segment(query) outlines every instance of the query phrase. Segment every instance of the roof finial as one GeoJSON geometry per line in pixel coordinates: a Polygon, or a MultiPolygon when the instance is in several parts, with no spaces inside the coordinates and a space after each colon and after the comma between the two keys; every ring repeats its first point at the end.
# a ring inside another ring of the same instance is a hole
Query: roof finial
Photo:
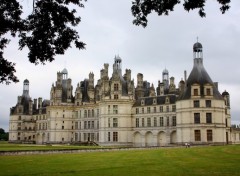
{"type": "Polygon", "coordinates": [[[197,37],[197,43],[198,41],[198,35],[197,37]]]}

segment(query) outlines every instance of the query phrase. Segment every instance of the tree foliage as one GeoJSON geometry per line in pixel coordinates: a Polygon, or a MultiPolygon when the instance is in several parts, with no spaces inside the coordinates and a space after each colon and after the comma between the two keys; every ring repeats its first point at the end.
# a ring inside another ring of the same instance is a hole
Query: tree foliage
{"type": "Polygon", "coordinates": [[[2,140],[7,141],[8,139],[9,133],[8,132],[6,133],[4,129],[0,128],[0,142],[2,140]]]}
{"type": "Polygon", "coordinates": [[[76,9],[70,10],[73,5],[80,7],[84,7],[82,2],[87,0],[33,0],[33,12],[24,19],[21,19],[22,7],[17,0],[1,0],[0,7],[0,19],[1,23],[0,32],[0,64],[1,68],[0,73],[0,83],[19,82],[15,74],[15,63],[10,62],[3,57],[4,49],[10,41],[9,37],[5,37],[7,33],[10,33],[12,37],[19,36],[19,49],[26,47],[30,50],[28,56],[30,62],[36,64],[40,63],[45,64],[47,61],[52,62],[57,54],[64,54],[67,49],[71,47],[72,41],[78,49],[85,49],[85,44],[79,40],[79,33],[73,28],[78,25],[81,20],[81,18],[76,15],[76,9]]]}
{"type": "MultiPolygon", "coordinates": [[[[132,23],[136,25],[142,25],[140,26],[146,27],[148,22],[147,17],[150,14],[154,11],[160,16],[163,15],[168,15],[169,13],[170,12],[174,10],[175,5],[179,4],[182,2],[179,0],[134,0],[132,3],[132,13],[135,18],[132,23]]],[[[207,0],[184,0],[183,6],[186,11],[190,11],[191,10],[196,9],[200,10],[198,12],[201,17],[205,17],[206,15],[204,9],[206,1],[207,0]]],[[[221,5],[220,10],[223,14],[231,7],[229,5],[231,0],[215,0],[221,5]]]]}

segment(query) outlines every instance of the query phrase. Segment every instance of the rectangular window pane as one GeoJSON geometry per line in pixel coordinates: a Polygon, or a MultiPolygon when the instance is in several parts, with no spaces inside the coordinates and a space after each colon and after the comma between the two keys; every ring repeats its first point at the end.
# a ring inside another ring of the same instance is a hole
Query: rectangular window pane
{"type": "Polygon", "coordinates": [[[176,105],[172,105],[172,112],[176,112],[176,105]]]}
{"type": "Polygon", "coordinates": [[[113,118],[113,127],[118,127],[118,119],[117,118],[113,118]]]}
{"type": "Polygon", "coordinates": [[[147,107],[147,113],[150,113],[150,107],[147,107]]]}
{"type": "Polygon", "coordinates": [[[211,107],[211,100],[206,100],[206,107],[211,107]]]}
{"type": "Polygon", "coordinates": [[[118,141],[118,132],[113,132],[113,141],[116,142],[118,141]]]}
{"type": "Polygon", "coordinates": [[[176,126],[176,116],[173,116],[172,119],[172,126],[176,126]]]}
{"type": "Polygon", "coordinates": [[[194,89],[194,96],[198,96],[198,89],[194,89]]]}
{"type": "Polygon", "coordinates": [[[200,107],[200,105],[199,100],[194,100],[193,102],[194,104],[195,109],[196,108],[200,107]]]}
{"type": "Polygon", "coordinates": [[[163,126],[164,125],[163,121],[163,117],[160,117],[160,126],[163,126]]]}
{"type": "Polygon", "coordinates": [[[139,118],[137,118],[136,121],[136,127],[139,127],[139,118]]]}
{"type": "Polygon", "coordinates": [[[136,108],[136,114],[139,114],[139,108],[136,108]]]}
{"type": "Polygon", "coordinates": [[[163,106],[160,106],[160,112],[163,112],[163,106]]]}
{"type": "Polygon", "coordinates": [[[108,140],[110,143],[111,139],[111,134],[112,133],[108,132],[108,140]]]}
{"type": "Polygon", "coordinates": [[[113,105],[113,114],[118,114],[118,105],[113,105]]]}
{"type": "Polygon", "coordinates": [[[207,130],[207,141],[212,141],[212,130],[207,130]]]}
{"type": "Polygon", "coordinates": [[[212,123],[212,113],[206,113],[206,123],[212,123]]]}
{"type": "Polygon", "coordinates": [[[151,118],[147,118],[147,126],[150,127],[151,127],[151,118]]]}
{"type": "Polygon", "coordinates": [[[195,133],[195,141],[201,141],[201,134],[200,130],[196,130],[194,131],[195,133]]]}
{"type": "Polygon", "coordinates": [[[144,119],[143,117],[142,119],[142,127],[144,127],[145,126],[144,119]]]}
{"type": "Polygon", "coordinates": [[[194,113],[194,122],[195,124],[199,124],[200,122],[200,113],[194,113]]]}

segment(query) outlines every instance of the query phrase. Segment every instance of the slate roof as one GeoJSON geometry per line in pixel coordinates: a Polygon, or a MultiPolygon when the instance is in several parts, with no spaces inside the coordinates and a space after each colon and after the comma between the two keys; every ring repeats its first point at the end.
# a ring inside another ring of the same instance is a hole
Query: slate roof
{"type": "Polygon", "coordinates": [[[142,97],[137,99],[133,106],[135,107],[138,106],[142,106],[141,103],[143,99],[144,101],[144,106],[159,105],[164,105],[165,103],[166,97],[169,97],[169,104],[175,104],[177,99],[177,96],[172,94],[170,96],[170,94],[168,95],[159,96],[153,97],[142,97]],[[153,103],[154,98],[155,99],[157,100],[156,104],[153,103]]]}
{"type": "Polygon", "coordinates": [[[185,85],[185,89],[183,93],[179,96],[179,100],[190,99],[191,97],[191,85],[195,84],[196,83],[200,85],[200,93],[202,97],[204,94],[204,85],[207,84],[211,84],[213,87],[213,97],[217,99],[222,99],[222,97],[220,93],[219,92],[208,74],[203,65],[203,59],[201,58],[195,58],[194,61],[194,65],[192,70],[187,80],[185,85]]]}

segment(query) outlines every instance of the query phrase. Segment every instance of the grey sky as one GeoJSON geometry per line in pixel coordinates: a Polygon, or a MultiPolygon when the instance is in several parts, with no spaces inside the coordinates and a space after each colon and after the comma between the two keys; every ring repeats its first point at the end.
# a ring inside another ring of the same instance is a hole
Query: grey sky
{"type": "MultiPolygon", "coordinates": [[[[79,31],[81,40],[87,44],[86,50],[80,51],[74,48],[69,49],[64,56],[57,56],[54,62],[36,66],[28,62],[27,55],[27,49],[22,51],[18,51],[17,39],[13,39],[8,47],[5,51],[4,56],[17,64],[17,75],[20,80],[19,84],[4,85],[0,84],[0,127],[8,131],[9,113],[9,109],[17,103],[17,96],[22,94],[22,88],[23,80],[27,78],[30,82],[30,96],[33,98],[43,97],[43,99],[49,99],[51,86],[56,80],[56,75],[57,71],[61,71],[65,66],[68,70],[68,76],[72,79],[74,90],[75,90],[77,83],[88,77],[90,71],[94,72],[95,84],[99,78],[100,72],[104,63],[109,63],[111,75],[114,55],[119,55],[122,59],[122,67],[124,71],[127,68],[132,70],[132,79],[136,80],[137,73],[143,73],[145,79],[157,86],[157,82],[162,79],[161,74],[164,68],[168,69],[170,76],[175,77],[176,86],[183,76],[184,69],[189,74],[193,65],[193,60],[192,47],[198,37],[203,46],[203,56],[205,68],[214,82],[219,82],[219,92],[226,90],[230,93],[231,103],[232,122],[239,124],[240,118],[240,111],[239,107],[240,101],[240,69],[238,69],[240,64],[240,49],[238,49],[240,38],[240,1],[236,0],[232,0],[231,5],[231,9],[223,16],[219,10],[219,5],[215,0],[208,2],[205,9],[207,14],[207,18],[199,18],[197,11],[188,12],[184,11],[182,5],[178,5],[169,16],[163,16],[159,17],[155,14],[150,15],[148,19],[148,26],[145,28],[134,26],[132,23],[133,18],[130,11],[131,5],[131,0],[119,0],[117,1],[109,0],[93,1],[86,2],[84,9],[80,9],[79,13],[83,19],[77,29],[79,31]]],[[[31,10],[31,2],[24,0],[23,5],[31,10]]]]}

